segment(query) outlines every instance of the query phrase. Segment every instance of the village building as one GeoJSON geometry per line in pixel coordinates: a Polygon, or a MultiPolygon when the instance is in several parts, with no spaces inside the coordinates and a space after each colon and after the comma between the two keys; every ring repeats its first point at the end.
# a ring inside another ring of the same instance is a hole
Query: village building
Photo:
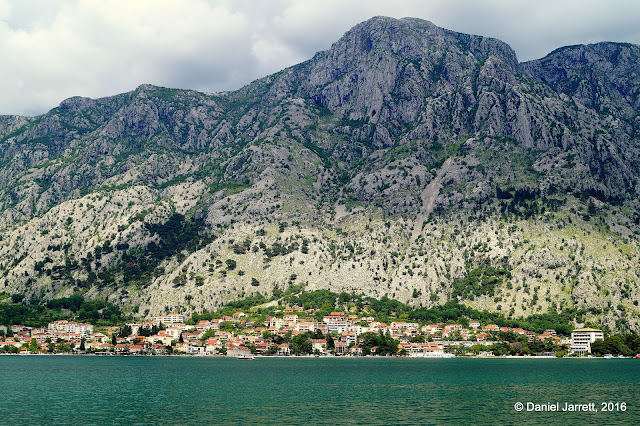
{"type": "Polygon", "coordinates": [[[319,352],[321,354],[325,354],[326,352],[327,347],[327,343],[326,339],[311,339],[312,346],[312,350],[315,354],[315,352],[319,352]]]}
{"type": "Polygon", "coordinates": [[[591,353],[591,344],[597,340],[603,340],[604,338],[603,332],[601,330],[592,328],[583,328],[574,330],[571,335],[571,352],[580,354],[591,353]]]}

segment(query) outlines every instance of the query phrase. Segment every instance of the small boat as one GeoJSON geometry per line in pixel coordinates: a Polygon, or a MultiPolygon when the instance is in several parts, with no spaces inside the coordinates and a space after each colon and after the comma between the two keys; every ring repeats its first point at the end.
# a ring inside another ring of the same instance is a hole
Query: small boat
{"type": "Polygon", "coordinates": [[[241,355],[236,358],[239,360],[253,360],[254,358],[253,356],[247,355],[241,355]]]}

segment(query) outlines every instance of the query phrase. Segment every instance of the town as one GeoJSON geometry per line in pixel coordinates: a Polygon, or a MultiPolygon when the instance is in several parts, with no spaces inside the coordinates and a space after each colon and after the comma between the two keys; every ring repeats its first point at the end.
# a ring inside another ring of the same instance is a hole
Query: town
{"type": "Polygon", "coordinates": [[[587,328],[573,330],[570,336],[560,336],[551,328],[539,333],[519,328],[505,327],[470,319],[463,324],[451,323],[420,324],[416,322],[392,321],[388,323],[376,321],[374,317],[351,314],[339,311],[324,315],[320,322],[313,317],[314,310],[294,306],[276,310],[261,321],[254,320],[251,312],[236,311],[232,315],[200,320],[200,314],[192,316],[174,313],[155,317],[148,321],[117,326],[97,327],[91,324],[62,320],[50,322],[47,327],[36,328],[20,325],[0,326],[0,335],[5,337],[0,343],[0,353],[46,354],[56,353],[123,355],[176,355],[246,357],[259,356],[396,356],[445,358],[459,356],[539,356],[554,357],[590,355],[593,351],[591,345],[604,340],[603,332],[597,329],[587,328]]]}

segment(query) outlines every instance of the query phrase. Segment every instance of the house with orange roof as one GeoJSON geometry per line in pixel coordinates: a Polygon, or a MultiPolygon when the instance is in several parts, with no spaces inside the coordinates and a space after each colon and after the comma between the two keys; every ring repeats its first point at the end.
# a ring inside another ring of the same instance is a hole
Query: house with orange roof
{"type": "Polygon", "coordinates": [[[265,319],[264,326],[266,327],[278,329],[282,327],[284,320],[280,318],[273,316],[269,316],[265,319]]]}
{"type": "MultiPolygon", "coordinates": [[[[23,325],[11,325],[9,328],[11,329],[12,333],[16,334],[23,331],[30,331],[32,327],[28,327],[23,325]]],[[[62,322],[66,323],[69,321],[63,320],[62,320],[58,322],[62,322]]],[[[61,330],[64,331],[64,330],[65,329],[61,330]]]]}
{"type": "Polygon", "coordinates": [[[541,334],[536,337],[537,340],[543,341],[548,338],[551,339],[555,336],[550,335],[550,334],[545,332],[541,334]]]}
{"type": "Polygon", "coordinates": [[[53,334],[47,333],[43,333],[39,334],[32,334],[31,337],[37,339],[35,340],[41,343],[47,341],[45,340],[50,339],[54,337],[53,334]]]}
{"type": "Polygon", "coordinates": [[[476,340],[479,342],[483,341],[482,342],[487,340],[487,338],[491,336],[489,333],[483,332],[481,332],[476,335],[476,340]]]}
{"type": "Polygon", "coordinates": [[[341,332],[347,330],[348,325],[346,321],[343,317],[336,315],[332,315],[328,316],[324,316],[323,321],[326,325],[328,331],[334,331],[341,332]]]}
{"type": "Polygon", "coordinates": [[[95,350],[102,351],[110,351],[112,350],[114,346],[112,344],[108,343],[99,343],[95,349],[95,350]]]}
{"type": "Polygon", "coordinates": [[[255,344],[256,352],[260,354],[264,354],[270,350],[273,346],[278,346],[273,343],[274,342],[269,341],[266,341],[258,343],[255,344]]]}
{"type": "Polygon", "coordinates": [[[198,330],[205,331],[209,329],[210,329],[211,325],[210,321],[202,320],[195,325],[195,328],[198,330]]]}
{"type": "Polygon", "coordinates": [[[219,352],[223,347],[223,346],[222,342],[216,339],[208,339],[204,344],[205,351],[206,353],[213,354],[219,352]]]}
{"type": "Polygon", "coordinates": [[[312,344],[312,352],[316,352],[317,351],[321,353],[321,354],[325,354],[326,352],[326,347],[327,343],[326,339],[310,339],[310,340],[312,344]]]}
{"type": "Polygon", "coordinates": [[[179,339],[180,335],[182,332],[182,328],[180,327],[168,327],[167,329],[163,330],[165,334],[170,336],[172,339],[177,340],[179,339]]]}
{"type": "Polygon", "coordinates": [[[298,320],[298,315],[294,314],[286,314],[288,315],[284,315],[283,320],[286,323],[291,324],[295,324],[298,320]]]}
{"type": "Polygon", "coordinates": [[[233,319],[238,321],[244,318],[247,315],[243,312],[239,311],[240,312],[235,312],[232,316],[233,319]]]}
{"type": "Polygon", "coordinates": [[[340,341],[345,342],[348,344],[346,345],[355,344],[357,341],[356,334],[353,332],[345,332],[347,331],[340,333],[339,337],[338,337],[340,341]]]}
{"type": "Polygon", "coordinates": [[[404,334],[409,337],[413,337],[419,334],[419,330],[417,328],[409,327],[404,330],[404,334]]]}
{"type": "Polygon", "coordinates": [[[435,324],[430,324],[422,327],[421,326],[421,330],[423,333],[434,334],[440,332],[442,332],[442,327],[439,326],[441,325],[435,324]]]}
{"type": "Polygon", "coordinates": [[[320,332],[323,334],[327,334],[329,330],[328,329],[328,325],[322,322],[314,322],[314,329],[316,332],[320,332]]]}
{"type": "Polygon", "coordinates": [[[167,351],[166,346],[161,344],[154,344],[152,347],[153,351],[157,354],[165,354],[167,351]]]}
{"type": "Polygon", "coordinates": [[[356,356],[361,356],[362,354],[362,349],[359,345],[355,345],[351,347],[350,347],[349,351],[351,355],[356,356]]]}
{"type": "Polygon", "coordinates": [[[170,346],[172,341],[174,340],[171,335],[158,333],[159,334],[155,335],[148,336],[145,341],[151,344],[155,344],[158,342],[162,342],[162,344],[166,346],[170,346]]]}
{"type": "Polygon", "coordinates": [[[291,353],[290,345],[287,343],[283,343],[279,345],[278,346],[278,355],[290,355],[291,353]]]}
{"type": "Polygon", "coordinates": [[[129,348],[129,352],[132,353],[141,353],[145,351],[146,349],[146,347],[142,345],[136,344],[138,345],[130,345],[129,348]]]}
{"type": "Polygon", "coordinates": [[[313,332],[315,330],[314,323],[312,322],[299,322],[295,324],[295,330],[301,333],[309,332],[313,332]]]}
{"type": "Polygon", "coordinates": [[[336,355],[340,355],[345,353],[348,349],[348,345],[346,342],[342,341],[338,341],[334,342],[334,351],[336,355]]]}

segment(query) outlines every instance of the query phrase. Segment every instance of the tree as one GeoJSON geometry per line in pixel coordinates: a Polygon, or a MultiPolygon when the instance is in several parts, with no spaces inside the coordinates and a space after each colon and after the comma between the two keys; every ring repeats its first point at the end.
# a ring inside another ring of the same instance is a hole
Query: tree
{"type": "Polygon", "coordinates": [[[12,345],[11,346],[5,347],[7,352],[10,353],[19,353],[20,351],[20,349],[12,345]]]}
{"type": "Polygon", "coordinates": [[[326,337],[327,346],[327,350],[334,349],[335,347],[335,343],[333,337],[329,334],[327,334],[326,337]]]}
{"type": "Polygon", "coordinates": [[[607,354],[629,356],[636,354],[638,349],[635,345],[637,339],[629,336],[616,335],[607,337],[603,340],[597,340],[591,344],[591,353],[598,355],[603,355],[607,354]],[[632,347],[629,347],[627,343],[631,343],[632,347]]]}
{"type": "Polygon", "coordinates": [[[31,353],[35,353],[39,350],[39,346],[37,340],[34,338],[32,338],[28,347],[28,351],[31,353]]]}
{"type": "Polygon", "coordinates": [[[377,346],[376,355],[395,355],[398,351],[398,346],[399,342],[391,337],[389,333],[385,334],[372,332],[367,332],[360,335],[360,345],[363,350],[363,354],[371,354],[371,347],[377,346]]]}
{"type": "Polygon", "coordinates": [[[510,350],[509,344],[507,343],[493,343],[489,348],[490,351],[496,356],[502,356],[508,354],[510,350]]]}
{"type": "Polygon", "coordinates": [[[309,338],[306,334],[299,334],[291,339],[291,344],[294,355],[298,355],[311,354],[312,352],[312,344],[309,338]]]}
{"type": "Polygon", "coordinates": [[[212,337],[215,337],[216,330],[210,329],[209,329],[204,332],[201,337],[201,341],[205,341],[212,337]]]}
{"type": "Polygon", "coordinates": [[[119,337],[123,337],[122,338],[130,336],[132,334],[132,330],[130,326],[129,325],[125,325],[120,331],[119,333],[119,337]]]}

